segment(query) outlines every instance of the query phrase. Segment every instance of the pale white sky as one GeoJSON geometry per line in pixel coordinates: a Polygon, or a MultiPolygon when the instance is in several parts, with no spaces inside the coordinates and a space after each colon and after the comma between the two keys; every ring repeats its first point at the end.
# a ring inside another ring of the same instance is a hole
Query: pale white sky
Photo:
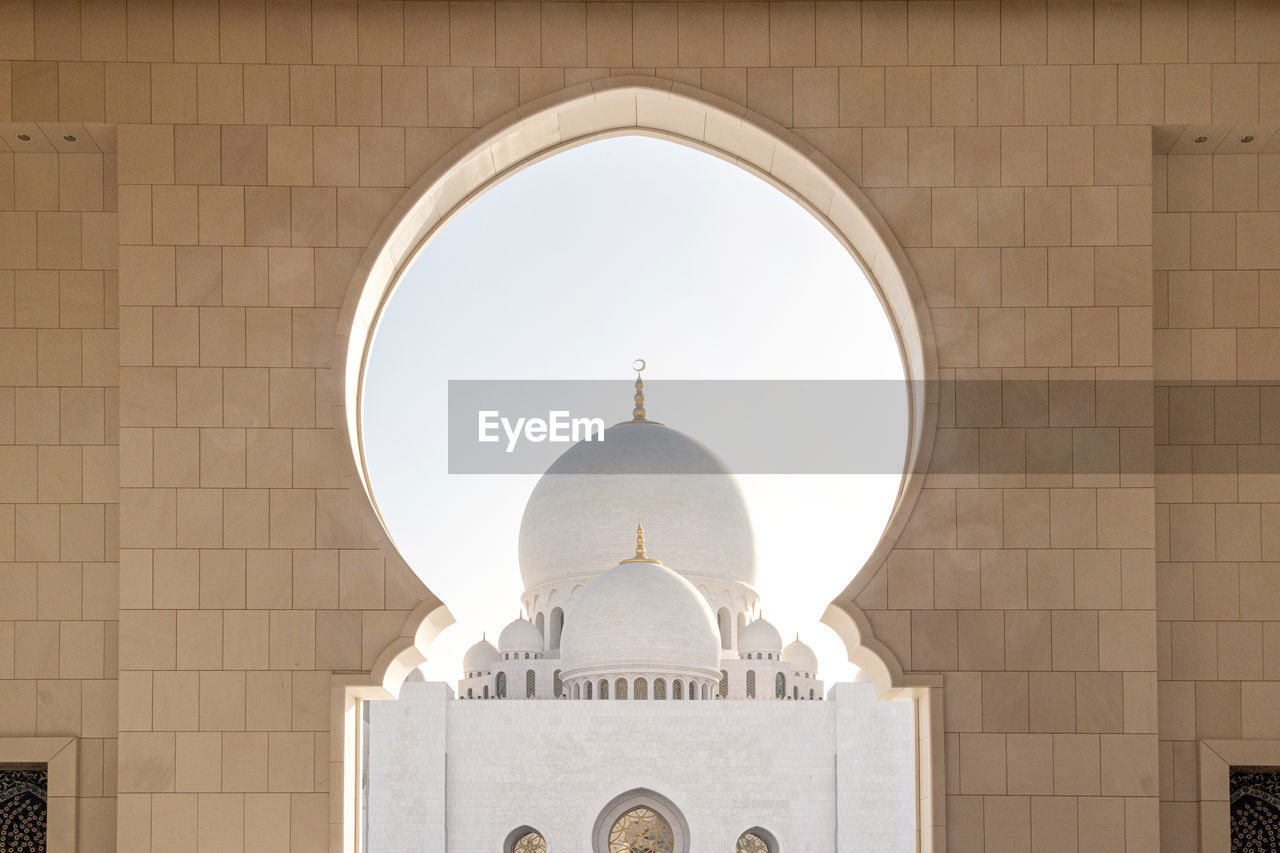
{"type": "MultiPolygon", "coordinates": [[[[630,363],[644,357],[652,379],[902,379],[903,371],[889,322],[863,272],[839,242],[809,213],[772,186],[738,167],[674,143],[639,136],[592,142],[526,169],[477,198],[426,245],[393,295],[377,330],[366,379],[362,429],[372,486],[395,543],[418,574],[444,600],[459,622],[440,636],[424,669],[428,680],[457,680],[464,651],[486,631],[491,641],[519,611],[521,588],[516,541],[524,505],[537,479],[532,476],[463,476],[447,474],[447,381],[462,379],[620,379],[617,421],[630,417],[630,363]]],[[[840,640],[817,619],[874,548],[893,504],[899,478],[885,475],[757,475],[741,477],[756,531],[763,613],[790,641],[796,632],[816,650],[827,685],[853,677],[840,640]]],[[[904,424],[884,446],[885,459],[902,459],[906,440],[904,395],[901,410],[867,413],[904,424]]],[[[650,416],[679,430],[681,418],[650,393],[650,416]]],[[[795,441],[803,441],[804,413],[797,413],[795,441]]]]}

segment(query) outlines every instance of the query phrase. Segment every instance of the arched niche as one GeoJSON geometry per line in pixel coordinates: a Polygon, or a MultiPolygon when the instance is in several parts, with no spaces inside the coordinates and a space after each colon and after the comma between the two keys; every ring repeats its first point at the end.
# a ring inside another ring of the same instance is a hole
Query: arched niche
{"type": "MultiPolygon", "coordinates": [[[[937,415],[935,340],[923,293],[902,248],[882,218],[858,187],[822,154],[785,127],[724,99],[679,83],[644,77],[616,77],[569,87],[522,106],[477,132],[432,166],[400,200],[376,232],[354,274],[339,320],[331,377],[337,429],[343,440],[344,478],[367,525],[388,557],[404,563],[377,508],[364,456],[360,417],[365,368],[380,314],[419,247],[472,200],[509,175],[571,147],[618,135],[647,135],[683,144],[727,160],[761,177],[805,207],[841,241],[865,270],[895,331],[908,385],[908,439],[903,478],[881,541],[863,566],[850,565],[850,583],[822,617],[843,639],[852,661],[861,667],[881,697],[913,698],[918,706],[918,736],[928,758],[921,760],[920,850],[932,849],[939,843],[945,818],[941,797],[929,798],[932,776],[941,772],[941,739],[932,730],[940,720],[937,685],[926,676],[907,680],[893,653],[873,636],[868,618],[852,602],[896,545],[921,489],[931,452],[937,415]]],[[[435,636],[454,621],[446,607],[431,595],[407,620],[400,637],[384,650],[367,677],[347,683],[347,701],[335,726],[346,726],[342,812],[334,816],[345,849],[355,849],[358,763],[345,758],[355,737],[353,704],[362,699],[395,698],[408,673],[425,660],[435,636]]]]}
{"type": "MultiPolygon", "coordinates": [[[[867,272],[895,331],[908,383],[909,437],[903,477],[893,511],[877,548],[863,566],[850,566],[850,583],[823,619],[840,634],[851,654],[871,635],[852,601],[896,544],[920,490],[931,449],[936,418],[934,337],[923,295],[906,256],[884,221],[857,186],[822,154],[786,128],[723,99],[683,84],[651,78],[619,77],[574,86],[524,105],[473,135],[430,168],[396,205],[375,235],[354,274],[339,321],[332,380],[335,384],[335,421],[345,440],[345,480],[385,552],[403,562],[377,507],[364,457],[360,414],[365,370],[378,318],[418,248],[472,200],[511,174],[574,146],[617,135],[648,135],[683,144],[725,159],[765,179],[805,207],[841,241],[867,272]],[[849,625],[860,623],[862,630],[849,632],[849,625]]],[[[902,684],[871,678],[882,695],[902,684]]],[[[888,674],[901,670],[895,660],[870,669],[888,674]]],[[[876,658],[888,653],[882,646],[870,650],[876,658]]],[[[381,684],[394,696],[399,684],[381,684]]]]}

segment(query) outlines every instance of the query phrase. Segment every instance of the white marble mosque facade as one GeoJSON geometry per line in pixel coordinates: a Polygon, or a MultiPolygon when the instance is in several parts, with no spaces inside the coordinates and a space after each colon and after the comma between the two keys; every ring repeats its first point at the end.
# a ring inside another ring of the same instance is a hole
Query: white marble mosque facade
{"type": "Polygon", "coordinates": [[[733,851],[740,833],[757,826],[769,831],[785,853],[894,853],[915,848],[912,704],[877,701],[871,684],[838,684],[823,702],[722,701],[708,702],[606,701],[457,701],[445,683],[405,684],[399,701],[370,705],[369,750],[368,849],[380,853],[443,851],[450,853],[495,853],[513,830],[524,825],[543,833],[549,851],[593,851],[590,834],[598,814],[617,796],[636,789],[656,791],[681,810],[697,851],[733,851]]]}
{"type": "Polygon", "coordinates": [[[604,452],[578,444],[560,457],[535,488],[526,507],[519,541],[526,613],[503,628],[495,645],[483,639],[467,651],[457,692],[442,683],[404,684],[399,700],[370,706],[366,756],[368,849],[380,853],[431,851],[456,853],[655,850],[664,853],[699,851],[902,851],[915,845],[914,705],[877,701],[871,684],[838,685],[827,696],[813,651],[798,638],[785,646],[776,628],[760,616],[753,533],[738,481],[711,451],[676,430],[646,420],[639,381],[635,419],[606,430],[604,452]],[[615,811],[650,807],[673,832],[667,846],[605,844],[615,811]],[[636,529],[635,555],[625,556],[627,521],[638,516],[649,526],[636,529]],[[646,475],[644,470],[689,470],[690,474],[646,475]]]}

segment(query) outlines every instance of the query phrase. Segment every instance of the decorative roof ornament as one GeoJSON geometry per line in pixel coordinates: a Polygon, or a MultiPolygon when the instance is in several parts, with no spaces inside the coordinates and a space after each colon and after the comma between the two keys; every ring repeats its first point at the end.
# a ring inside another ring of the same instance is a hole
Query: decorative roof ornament
{"type": "Polygon", "coordinates": [[[644,533],[642,524],[637,524],[636,547],[635,556],[622,560],[620,564],[640,562],[652,563],[662,565],[659,560],[648,558],[645,550],[644,533]]]}
{"type": "Polygon", "coordinates": [[[628,421],[623,421],[618,425],[632,423],[643,423],[663,426],[660,422],[648,420],[646,415],[644,387],[642,372],[648,367],[645,359],[636,359],[632,364],[632,368],[636,373],[634,401],[635,406],[632,419],[628,421]]]}
{"type": "Polygon", "coordinates": [[[634,398],[635,405],[632,422],[648,422],[646,417],[644,388],[642,376],[642,372],[647,366],[645,359],[637,359],[632,363],[632,368],[636,373],[635,387],[636,391],[634,398]]]}

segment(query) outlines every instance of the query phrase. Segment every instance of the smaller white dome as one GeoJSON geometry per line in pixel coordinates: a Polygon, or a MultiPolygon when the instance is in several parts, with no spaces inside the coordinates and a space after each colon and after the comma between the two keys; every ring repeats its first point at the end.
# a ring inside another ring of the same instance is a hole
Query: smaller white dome
{"type": "Polygon", "coordinates": [[[591,581],[575,599],[566,619],[561,645],[565,678],[618,674],[630,672],[709,679],[719,678],[720,642],[716,620],[704,596],[689,581],[663,564],[644,558],[641,544],[636,559],[625,561],[591,581]]]}
{"type": "Polygon", "coordinates": [[[463,669],[466,673],[487,671],[501,658],[498,650],[489,642],[482,640],[468,649],[463,658],[463,669]]]}
{"type": "Polygon", "coordinates": [[[775,627],[765,619],[761,618],[743,627],[739,633],[738,647],[740,652],[779,652],[782,646],[781,636],[775,627]]]}
{"type": "Polygon", "coordinates": [[[816,655],[811,647],[797,639],[783,648],[782,655],[783,661],[790,663],[793,671],[812,673],[816,673],[818,668],[816,655]]]}
{"type": "Polygon", "coordinates": [[[541,652],[544,648],[542,635],[538,628],[528,621],[522,618],[514,621],[507,625],[502,631],[499,638],[499,647],[502,652],[529,651],[541,652]]]}

